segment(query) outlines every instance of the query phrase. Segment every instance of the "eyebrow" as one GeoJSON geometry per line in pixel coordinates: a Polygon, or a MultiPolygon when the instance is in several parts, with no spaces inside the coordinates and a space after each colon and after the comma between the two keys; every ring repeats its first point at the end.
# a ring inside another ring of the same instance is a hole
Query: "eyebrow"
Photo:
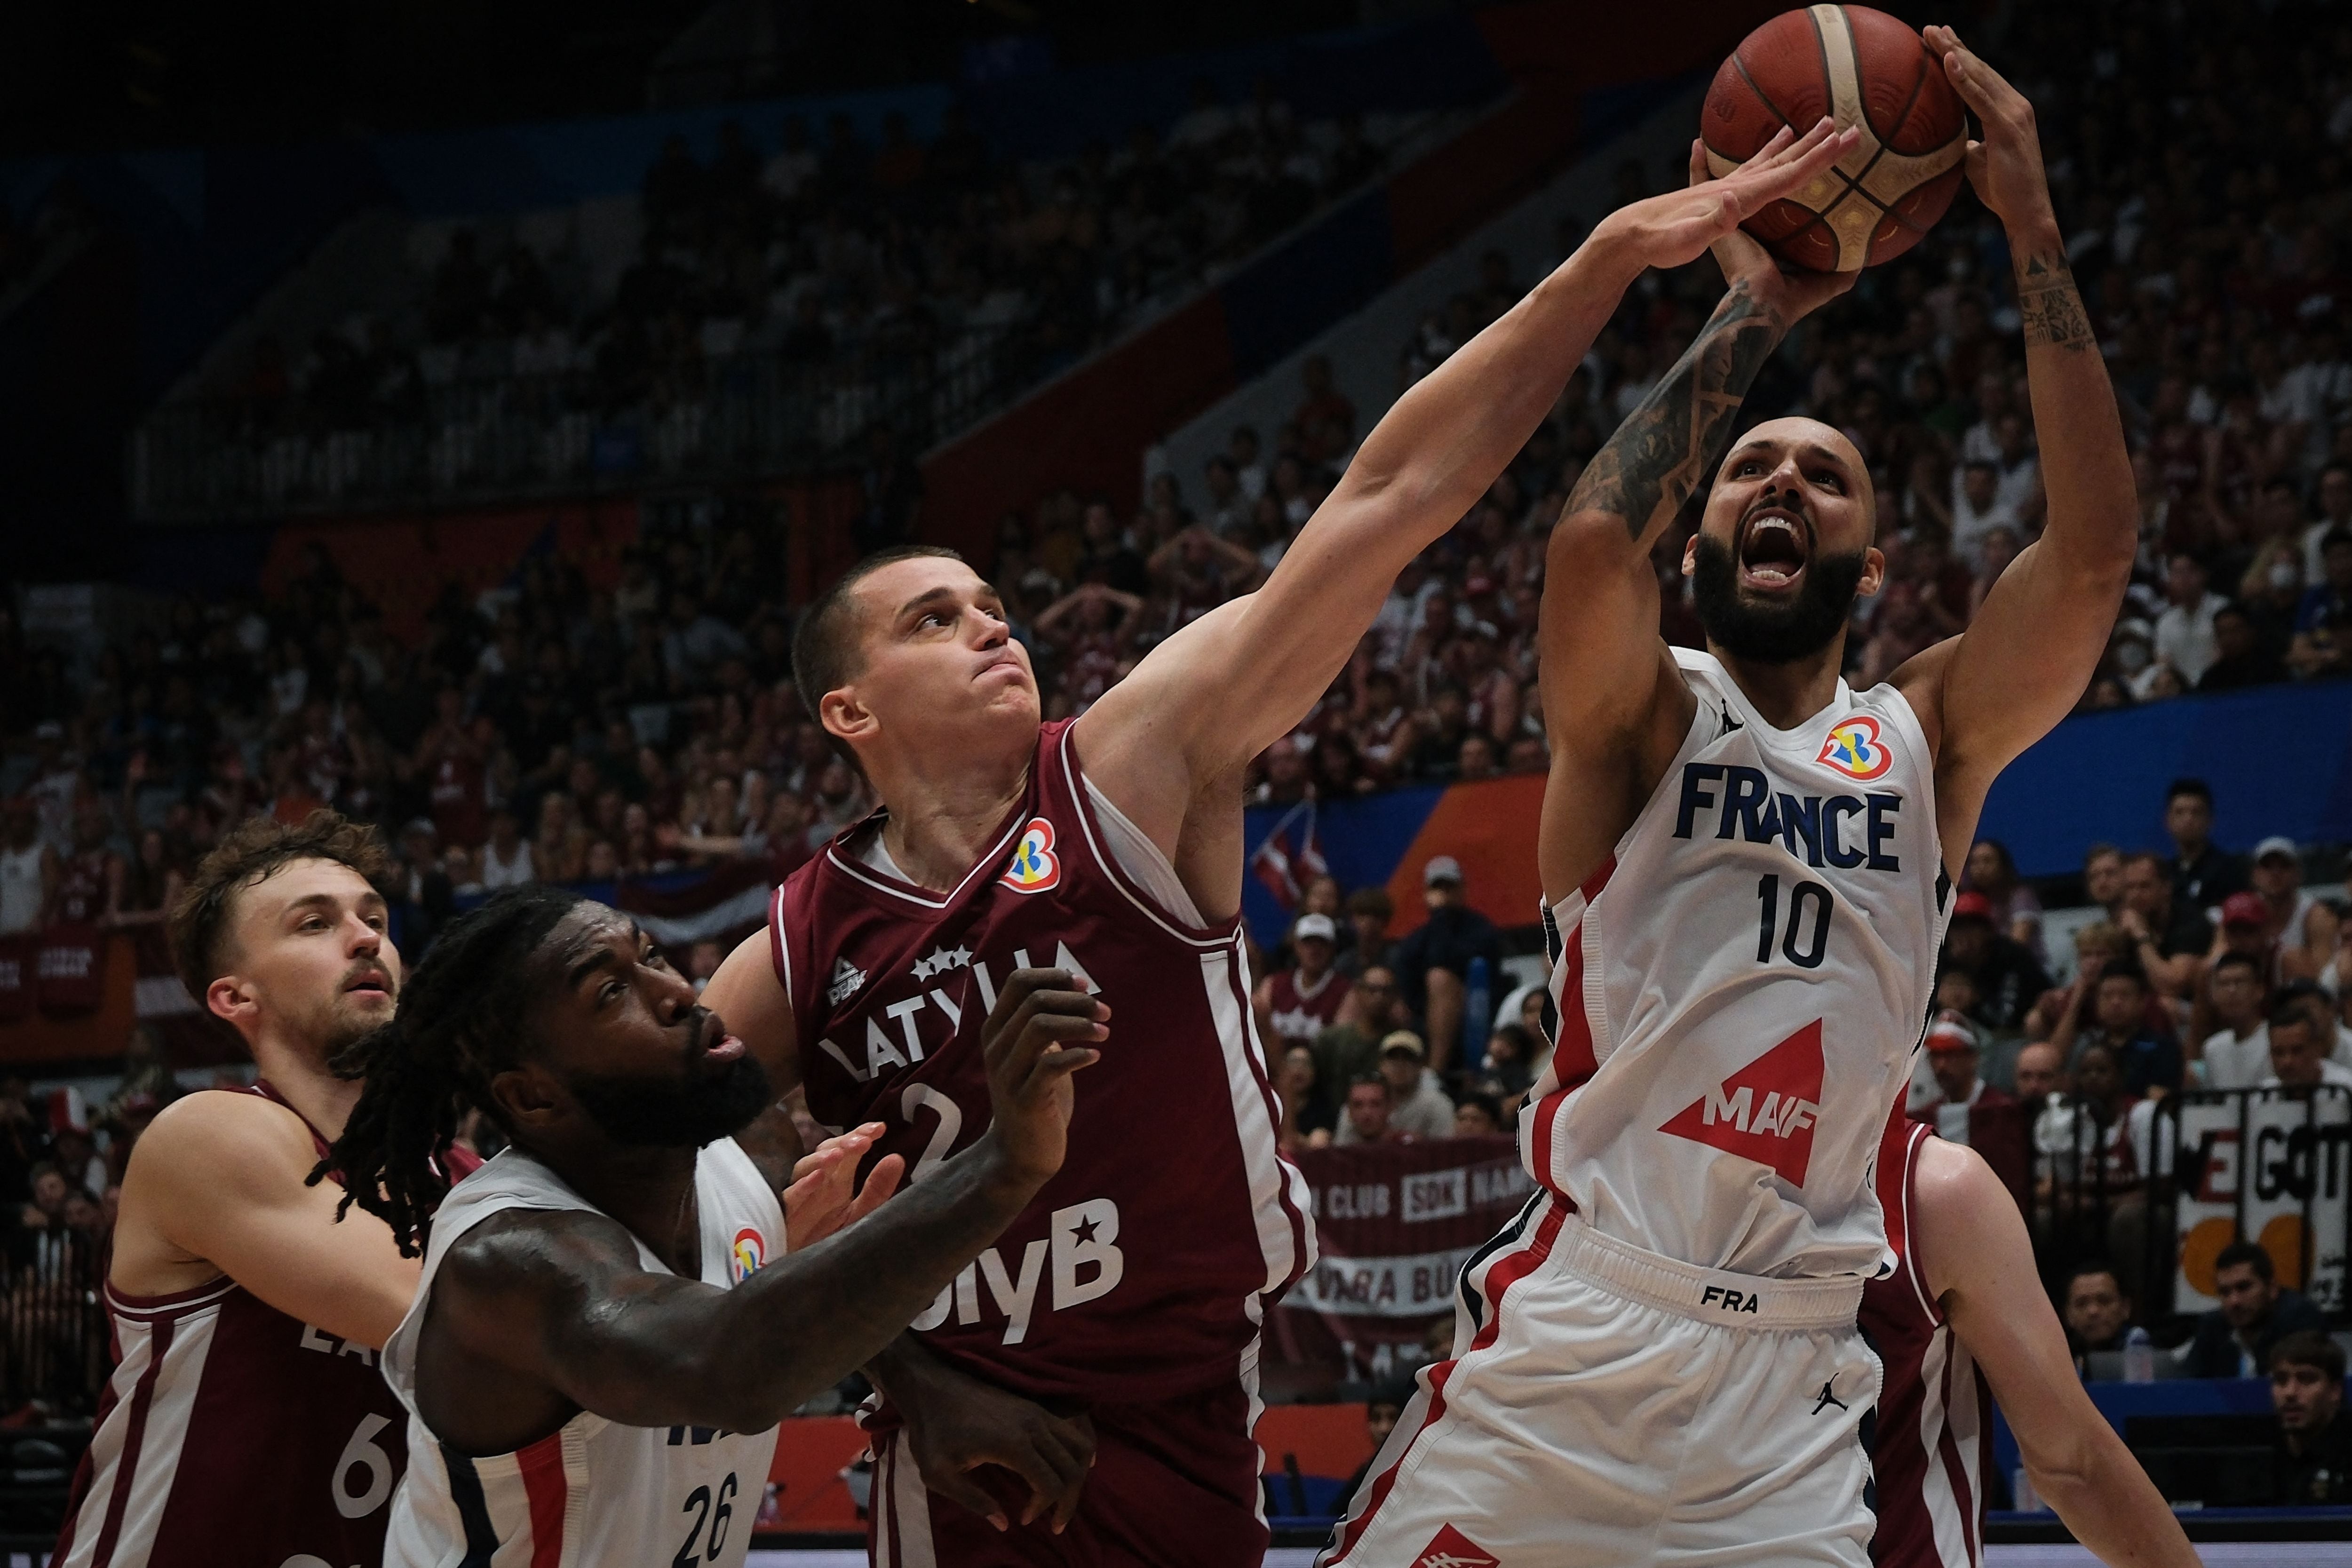
{"type": "MultiPolygon", "coordinates": [[[[574,988],[583,981],[599,971],[619,967],[622,962],[612,944],[600,937],[589,937],[572,945],[572,952],[577,952],[582,945],[593,942],[593,950],[572,963],[567,973],[566,984],[574,988]]],[[[628,932],[635,942],[643,942],[643,931],[636,921],[629,920],[628,932]]]]}
{"type": "MultiPolygon", "coordinates": [[[[956,597],[956,591],[952,587],[942,585],[929,590],[902,604],[898,615],[903,617],[926,606],[943,600],[952,602],[956,597]]],[[[994,585],[983,580],[978,584],[974,596],[1001,602],[1001,595],[994,585]]]]}
{"type": "MultiPolygon", "coordinates": [[[[315,910],[332,912],[340,907],[341,901],[334,894],[317,892],[291,900],[285,910],[288,916],[315,910]]],[[[382,895],[371,888],[355,901],[362,910],[377,910],[388,907],[382,895]]]]}
{"type": "MultiPolygon", "coordinates": [[[[1843,472],[1849,471],[1851,466],[1834,450],[1818,443],[1806,442],[1796,445],[1793,449],[1814,458],[1830,461],[1843,472]]],[[[1765,439],[1758,439],[1744,443],[1734,450],[1734,458],[1759,452],[1777,453],[1786,449],[1779,443],[1765,439]]]]}

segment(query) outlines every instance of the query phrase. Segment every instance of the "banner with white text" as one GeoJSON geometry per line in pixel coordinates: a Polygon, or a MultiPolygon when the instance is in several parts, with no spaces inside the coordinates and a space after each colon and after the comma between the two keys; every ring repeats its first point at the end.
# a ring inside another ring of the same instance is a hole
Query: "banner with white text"
{"type": "Polygon", "coordinates": [[[1320,1258],[1278,1310],[1276,1338],[1283,1358],[1338,1381],[1378,1381],[1429,1359],[1417,1353],[1433,1320],[1452,1321],[1457,1277],[1471,1256],[1511,1219],[1534,1190],[1512,1140],[1492,1136],[1303,1151],[1296,1159],[1310,1188],[1320,1258]]]}

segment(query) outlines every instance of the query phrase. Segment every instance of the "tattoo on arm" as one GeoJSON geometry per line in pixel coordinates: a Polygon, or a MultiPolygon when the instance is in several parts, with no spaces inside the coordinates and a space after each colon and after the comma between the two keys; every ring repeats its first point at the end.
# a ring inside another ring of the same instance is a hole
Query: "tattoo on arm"
{"type": "Polygon", "coordinates": [[[2048,345],[2080,353],[2095,347],[2095,340],[2084,306],[2063,252],[2034,252],[2019,258],[2016,265],[2018,302],[2027,348],[2048,345]]]}
{"type": "Polygon", "coordinates": [[[1727,442],[1741,400],[1787,328],[1785,323],[1740,286],[1727,293],[1691,348],[1649,393],[1588,466],[1569,500],[1567,514],[1595,510],[1618,516],[1637,543],[1675,516],[1691,494],[1704,485],[1727,442]]]}

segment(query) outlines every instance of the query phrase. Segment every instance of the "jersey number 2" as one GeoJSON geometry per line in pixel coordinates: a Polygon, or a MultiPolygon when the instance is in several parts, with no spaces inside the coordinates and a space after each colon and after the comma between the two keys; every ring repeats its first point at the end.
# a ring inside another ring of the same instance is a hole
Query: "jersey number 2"
{"type": "MultiPolygon", "coordinates": [[[[1790,892],[1784,932],[1780,942],[1780,954],[1800,968],[1815,969],[1823,962],[1832,915],[1832,900],[1828,889],[1821,883],[1808,881],[1797,883],[1790,892]],[[1810,920],[1810,935],[1801,948],[1799,943],[1810,920]]],[[[1769,963],[1772,960],[1775,931],[1780,925],[1780,878],[1769,873],[1759,879],[1758,895],[1761,908],[1757,962],[1769,963]]]]}
{"type": "Polygon", "coordinates": [[[719,1486],[715,1502],[709,1487],[698,1487],[689,1494],[680,1511],[695,1516],[688,1536],[675,1555],[671,1568],[695,1568],[698,1562],[697,1549],[706,1523],[709,1526],[706,1554],[698,1561],[718,1562],[721,1555],[731,1514],[731,1502],[738,1489],[737,1477],[730,1472],[719,1486]]]}

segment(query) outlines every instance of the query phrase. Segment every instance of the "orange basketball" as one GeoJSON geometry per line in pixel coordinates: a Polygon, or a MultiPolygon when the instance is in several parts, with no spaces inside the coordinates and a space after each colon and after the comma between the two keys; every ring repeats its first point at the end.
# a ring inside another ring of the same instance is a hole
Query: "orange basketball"
{"type": "Polygon", "coordinates": [[[1963,178],[1968,123],[1961,101],[1918,34],[1892,16],[1860,5],[1817,5],[1782,14],[1753,31],[1718,68],[1702,110],[1702,132],[1710,168],[1719,177],[1754,155],[1785,122],[1801,133],[1827,113],[1840,128],[1858,124],[1864,132],[1857,147],[1809,186],[1751,216],[1743,227],[1792,266],[1821,271],[1852,271],[1907,251],[1945,214],[1963,178]]]}

